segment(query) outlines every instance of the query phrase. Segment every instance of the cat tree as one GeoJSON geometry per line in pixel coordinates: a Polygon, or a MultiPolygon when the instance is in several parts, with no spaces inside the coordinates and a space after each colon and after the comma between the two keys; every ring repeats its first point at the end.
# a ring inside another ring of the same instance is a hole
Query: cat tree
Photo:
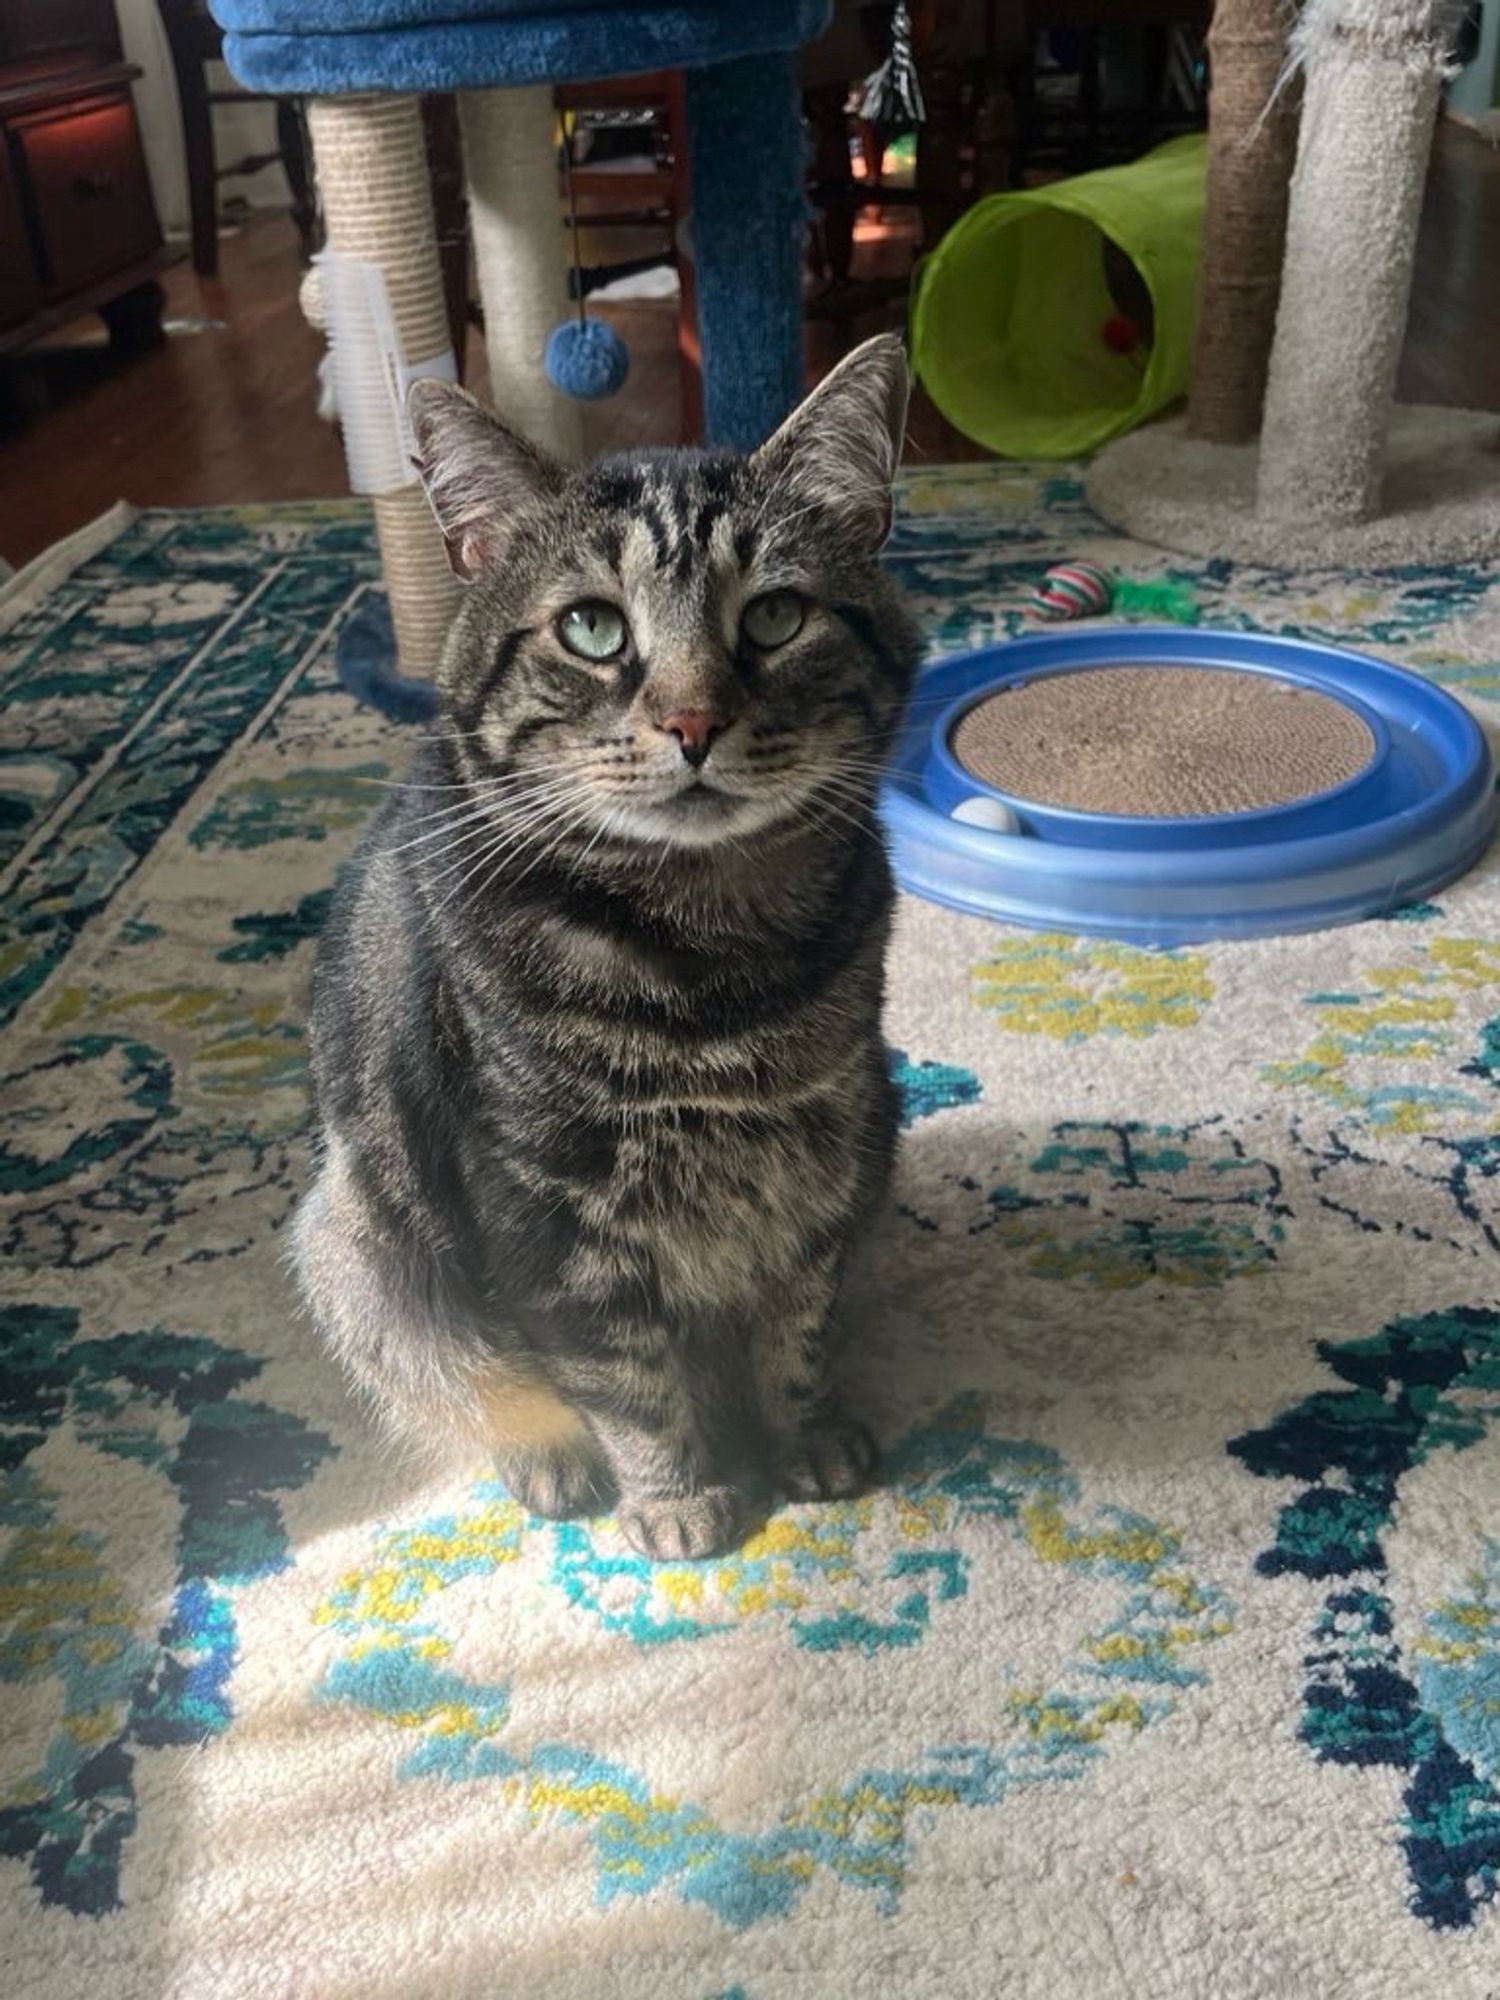
{"type": "Polygon", "coordinates": [[[1393,391],[1411,286],[1423,181],[1460,0],[1309,0],[1291,27],[1283,0],[1221,0],[1215,17],[1210,186],[1195,389],[1187,417],[1132,433],[1100,453],[1087,480],[1090,504],[1116,527],[1167,547],[1289,567],[1489,559],[1500,555],[1500,420],[1491,414],[1394,404],[1393,391]],[[1294,115],[1288,93],[1300,80],[1303,93],[1269,361],[1264,364],[1273,261],[1294,115]]]}
{"type": "Polygon", "coordinates": [[[573,0],[211,0],[231,72],[250,90],[305,96],[332,265],[320,270],[318,313],[330,328],[333,383],[353,489],[371,496],[390,610],[376,597],[341,628],[337,657],[347,686],[398,715],[426,714],[434,701],[430,678],[458,593],[415,473],[401,407],[411,379],[453,374],[418,93],[457,94],[477,276],[484,307],[491,399],[510,423],[565,461],[579,456],[579,407],[550,385],[542,365],[547,333],[567,316],[567,263],[554,173],[554,84],[662,69],[683,69],[691,229],[706,441],[747,449],[776,428],[802,388],[801,251],[805,220],[796,52],[826,28],[830,0],[632,0],[604,7],[573,0]]]}

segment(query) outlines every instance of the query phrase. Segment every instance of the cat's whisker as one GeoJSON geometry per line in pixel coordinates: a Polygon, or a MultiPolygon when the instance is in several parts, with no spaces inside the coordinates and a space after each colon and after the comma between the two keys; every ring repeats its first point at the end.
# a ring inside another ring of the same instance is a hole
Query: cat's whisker
{"type": "Polygon", "coordinates": [[[566,808],[567,800],[551,801],[541,810],[494,818],[489,824],[474,829],[456,840],[451,848],[427,858],[430,865],[447,858],[449,852],[458,853],[458,861],[445,869],[438,869],[432,878],[435,882],[444,880],[473,857],[475,852],[474,842],[494,840],[496,844],[526,845],[552,828],[566,808]]]}
{"type": "Polygon", "coordinates": [[[445,846],[423,857],[424,873],[431,871],[430,879],[438,883],[477,852],[476,844],[490,840],[524,842],[533,828],[552,825],[551,815],[539,819],[535,814],[508,820],[494,820],[472,828],[457,836],[445,846]]]}
{"type": "Polygon", "coordinates": [[[878,788],[871,776],[847,776],[839,772],[828,772],[814,775],[813,782],[817,787],[826,789],[861,800],[867,800],[874,797],[878,788]]]}
{"type": "Polygon", "coordinates": [[[880,787],[878,780],[872,775],[845,779],[834,775],[818,775],[811,777],[811,788],[826,790],[836,795],[861,804],[875,802],[879,795],[880,787]]]}
{"type": "Polygon", "coordinates": [[[890,757],[873,756],[847,749],[840,749],[831,753],[826,768],[832,771],[847,771],[885,774],[890,768],[890,757]]]}
{"type": "Polygon", "coordinates": [[[556,815],[536,824],[518,829],[507,829],[475,856],[472,852],[464,855],[459,861],[432,878],[434,887],[457,876],[456,884],[436,907],[435,915],[447,909],[468,883],[480,875],[488,864],[498,855],[500,868],[511,854],[526,847],[556,824],[556,815]]]}
{"type": "Polygon", "coordinates": [[[465,730],[446,728],[424,733],[418,740],[428,744],[440,744],[444,742],[473,740],[487,735],[488,731],[483,726],[465,730]]]}
{"type": "MultiPolygon", "coordinates": [[[[492,833],[499,835],[550,825],[558,813],[576,792],[576,787],[569,784],[559,786],[543,797],[490,809],[476,817],[470,825],[462,826],[454,838],[454,845],[458,846],[492,833]]],[[[438,847],[422,857],[424,865],[430,867],[446,851],[438,847]]]]}
{"type": "MultiPolygon", "coordinates": [[[[554,785],[576,785],[603,780],[609,767],[590,764],[567,766],[559,763],[538,767],[510,775],[499,781],[478,781],[471,785],[455,786],[453,790],[470,794],[466,803],[482,808],[497,803],[505,805],[542,793],[554,785]]],[[[457,801],[410,819],[409,824],[418,825],[440,819],[458,810],[465,801],[457,801]]]]}
{"type": "MultiPolygon", "coordinates": [[[[384,789],[414,792],[490,792],[531,782],[539,778],[561,773],[568,768],[556,760],[542,764],[530,764],[522,768],[494,773],[478,773],[453,782],[435,783],[407,778],[395,779],[370,779],[370,783],[384,789]]],[[[619,748],[619,743],[596,743],[591,748],[619,748]]],[[[592,765],[578,765],[575,769],[581,773],[592,770],[592,765]]]]}
{"type": "Polygon", "coordinates": [[[453,800],[430,812],[407,816],[406,823],[415,826],[426,825],[463,816],[472,811],[502,810],[555,787],[563,780],[549,779],[523,787],[508,788],[504,791],[485,794],[471,794],[467,797],[453,800]]]}
{"type": "Polygon", "coordinates": [[[489,792],[532,781],[539,775],[557,767],[548,766],[490,774],[480,774],[456,781],[438,784],[408,779],[368,781],[383,788],[414,793],[489,792]]]}
{"type": "MultiPolygon", "coordinates": [[[[523,868],[516,878],[516,882],[523,882],[532,870],[557,850],[570,834],[588,822],[588,808],[583,808],[566,820],[553,840],[523,868]]],[[[527,839],[500,845],[500,855],[494,863],[494,867],[475,892],[476,896],[484,896],[500,875],[500,871],[518,850],[530,844],[527,839]]],[[[464,885],[484,866],[484,860],[489,860],[496,852],[496,848],[488,848],[479,864],[465,876],[456,889],[440,908],[448,908],[448,903],[464,889],[464,885]]]]}
{"type": "Polygon", "coordinates": [[[814,805],[814,810],[825,824],[830,821],[863,839],[879,834],[879,818],[874,808],[854,809],[827,797],[814,805]]]}
{"type": "MultiPolygon", "coordinates": [[[[484,850],[469,869],[453,885],[446,895],[432,907],[432,916],[436,919],[449,909],[463,891],[467,883],[475,878],[498,851],[505,851],[513,847],[515,842],[502,842],[484,850]]],[[[440,876],[435,879],[434,886],[449,877],[440,876]]]]}
{"type": "Polygon", "coordinates": [[[607,809],[595,833],[579,857],[575,867],[575,873],[582,874],[589,859],[602,838],[613,840],[614,830],[620,821],[620,815],[617,809],[607,809]]]}
{"type": "MultiPolygon", "coordinates": [[[[501,778],[477,778],[471,782],[449,786],[432,786],[431,790],[449,790],[466,793],[474,804],[515,794],[522,794],[545,784],[555,784],[559,780],[597,778],[604,767],[597,764],[558,764],[509,773],[501,778]]],[[[453,806],[440,806],[425,816],[433,821],[453,806]]],[[[422,825],[422,815],[411,820],[415,827],[422,825]]]]}
{"type": "Polygon", "coordinates": [[[831,817],[846,828],[851,834],[862,840],[880,839],[879,828],[873,818],[862,820],[847,813],[830,802],[825,801],[822,820],[831,817]]]}
{"type": "Polygon", "coordinates": [[[527,864],[515,879],[517,884],[524,880],[539,866],[553,855],[566,839],[587,823],[591,815],[591,804],[586,802],[562,827],[554,839],[527,864]]]}
{"type": "Polygon", "coordinates": [[[370,779],[366,781],[379,788],[412,793],[441,793],[469,791],[514,783],[523,773],[500,773],[441,783],[434,783],[406,778],[396,779],[370,779]]]}
{"type": "Polygon", "coordinates": [[[825,820],[829,816],[863,838],[879,833],[873,810],[864,819],[851,812],[836,799],[824,796],[820,802],[816,793],[809,798],[796,804],[793,808],[794,815],[812,831],[826,831],[825,820]]]}
{"type": "MultiPolygon", "coordinates": [[[[447,834],[466,825],[494,823],[505,817],[527,812],[577,789],[575,780],[554,780],[527,793],[495,802],[475,802],[466,807],[451,807],[439,813],[427,816],[429,829],[390,849],[391,854],[405,852],[443,838],[447,834]]],[[[412,824],[423,824],[421,819],[412,824]]]]}
{"type": "Polygon", "coordinates": [[[546,814],[552,806],[563,803],[563,797],[541,800],[504,812],[492,811],[477,815],[455,825],[436,828],[412,842],[391,851],[414,854],[419,864],[428,867],[436,865],[450,852],[456,852],[477,838],[523,827],[546,814]]]}

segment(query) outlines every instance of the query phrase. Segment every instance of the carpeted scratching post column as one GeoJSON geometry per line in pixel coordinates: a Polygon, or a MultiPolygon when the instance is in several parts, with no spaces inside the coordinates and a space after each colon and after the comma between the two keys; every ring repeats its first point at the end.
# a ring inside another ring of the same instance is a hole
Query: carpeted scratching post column
{"type": "Polygon", "coordinates": [[[550,331],[569,316],[567,253],[555,180],[556,117],[549,85],[458,93],[476,271],[483,304],[491,402],[500,415],[534,442],[567,463],[582,455],[580,404],[553,388],[543,369],[543,351],[550,331]]]}
{"type": "MultiPolygon", "coordinates": [[[[415,96],[354,95],[311,99],[308,114],[329,248],[373,265],[383,276],[395,332],[404,362],[412,368],[449,354],[450,345],[419,102],[415,96]]],[[[449,569],[443,543],[420,485],[414,482],[371,496],[399,666],[406,677],[431,676],[460,589],[449,569]]]]}
{"type": "Polygon", "coordinates": [[[686,73],[686,102],[691,174],[690,236],[703,364],[704,441],[747,451],[773,431],[802,395],[802,249],[807,213],[802,178],[803,142],[795,56],[774,52],[717,63],[686,73]]]}
{"type": "Polygon", "coordinates": [[[1218,395],[1212,379],[1200,383],[1190,424],[1176,418],[1135,431],[1100,451],[1086,476],[1086,495],[1095,512],[1124,533],[1176,550],[1292,569],[1500,560],[1500,419],[1490,412],[1393,403],[1394,382],[1409,296],[1424,173],[1458,0],[1309,0],[1292,39],[1282,90],[1304,77],[1297,160],[1291,188],[1280,298],[1259,441],[1199,420],[1204,402],[1218,395]]]}
{"type": "Polygon", "coordinates": [[[1225,442],[1245,442],[1259,432],[1280,288],[1288,193],[1296,142],[1296,92],[1277,89],[1285,56],[1290,0],[1217,0],[1209,36],[1213,81],[1204,230],[1193,373],[1187,421],[1189,435],[1225,442]]]}
{"type": "Polygon", "coordinates": [[[1310,0],[1293,35],[1293,52],[1305,75],[1305,111],[1292,186],[1280,309],[1267,390],[1258,486],[1260,512],[1284,518],[1338,522],[1367,520],[1379,509],[1396,368],[1405,327],[1423,187],[1438,99],[1459,10],[1456,0],[1310,0]]]}

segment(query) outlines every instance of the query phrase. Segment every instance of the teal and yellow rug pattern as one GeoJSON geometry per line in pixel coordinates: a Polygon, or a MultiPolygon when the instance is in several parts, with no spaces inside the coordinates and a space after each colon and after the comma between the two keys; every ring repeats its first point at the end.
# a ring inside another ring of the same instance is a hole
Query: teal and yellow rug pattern
{"type": "MultiPolygon", "coordinates": [[[[1163,952],[997,928],[914,903],[900,913],[888,1033],[907,1120],[899,1188],[848,1297],[850,1391],[884,1438],[886,1482],[860,1502],[784,1508],[732,1559],[649,1566],[611,1526],[529,1520],[480,1463],[437,1480],[381,1453],[299,1319],[281,1253],[310,1148],[304,1030],[310,958],[335,871],[410,744],[338,688],[331,644],[377,575],[367,515],[345,504],[136,516],[77,566],[0,591],[0,1013],[0,1241],[0,1958],[6,1991],[51,2000],[98,1988],[125,1999],[844,2000],[1125,2000],[1481,2000],[1500,1991],[1500,859],[1429,904],[1323,936],[1163,952]]],[[[1306,576],[1162,558],[1102,533],[1068,472],[994,465],[910,477],[891,554],[940,650],[1019,630],[1039,571],[1079,554],[1193,590],[1206,622],[1351,642],[1419,670],[1500,719],[1500,581],[1466,568],[1306,576]]]]}

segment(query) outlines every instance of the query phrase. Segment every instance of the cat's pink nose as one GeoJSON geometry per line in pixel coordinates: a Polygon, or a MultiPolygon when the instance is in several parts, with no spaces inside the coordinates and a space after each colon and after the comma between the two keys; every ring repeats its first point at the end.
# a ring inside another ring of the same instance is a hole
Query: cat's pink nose
{"type": "Polygon", "coordinates": [[[700,768],[707,758],[714,739],[725,726],[724,719],[715,712],[704,710],[685,710],[663,717],[658,726],[661,731],[676,738],[684,758],[693,769],[700,768]]]}

